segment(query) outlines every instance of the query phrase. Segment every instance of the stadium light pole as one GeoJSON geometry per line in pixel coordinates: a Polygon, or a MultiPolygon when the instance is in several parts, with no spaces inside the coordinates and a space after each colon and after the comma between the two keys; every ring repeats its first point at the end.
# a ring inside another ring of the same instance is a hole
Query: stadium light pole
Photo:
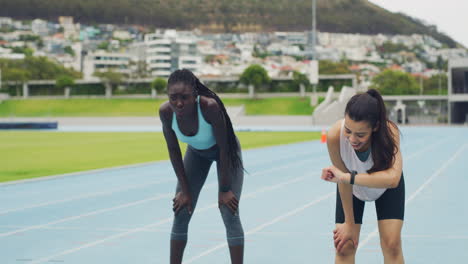
{"type": "MultiPolygon", "coordinates": [[[[312,0],[312,26],[311,51],[312,52],[311,57],[311,63],[315,63],[312,61],[317,60],[316,51],[316,0],[312,0]]],[[[318,101],[317,93],[316,88],[317,84],[315,83],[312,84],[313,90],[313,94],[314,100],[318,101]]],[[[317,75],[318,73],[318,68],[317,70],[317,75]]],[[[312,83],[312,80],[310,80],[311,82],[312,83]]],[[[317,64],[318,66],[318,61],[317,64]]]]}
{"type": "Polygon", "coordinates": [[[312,57],[311,55],[312,60],[316,59],[315,49],[316,49],[316,11],[316,0],[312,0],[312,42],[311,40],[312,48],[312,57]]]}

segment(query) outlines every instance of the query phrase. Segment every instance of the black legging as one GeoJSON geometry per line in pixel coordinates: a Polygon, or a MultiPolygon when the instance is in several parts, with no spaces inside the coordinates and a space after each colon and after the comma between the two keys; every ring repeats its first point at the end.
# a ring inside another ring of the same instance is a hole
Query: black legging
{"type": "MultiPolygon", "coordinates": [[[[207,150],[197,150],[188,145],[184,158],[184,164],[185,174],[187,178],[189,190],[192,198],[192,206],[194,212],[199,195],[206,179],[210,168],[213,161],[217,161],[218,183],[220,178],[219,153],[219,149],[216,145],[207,150]]],[[[226,206],[221,206],[220,210],[226,229],[228,246],[244,245],[244,235],[242,226],[239,215],[239,208],[235,216],[226,206]]],[[[186,208],[182,208],[174,217],[171,236],[171,240],[187,240],[188,225],[190,221],[191,217],[186,208]]],[[[231,174],[231,190],[239,201],[240,199],[243,181],[243,171],[241,168],[231,174]]],[[[176,193],[181,190],[180,184],[177,184],[176,193]]]]}
{"type": "MultiPolygon", "coordinates": [[[[404,220],[405,200],[405,187],[404,178],[402,173],[399,184],[396,188],[388,189],[375,201],[375,204],[377,215],[378,220],[391,219],[397,219],[404,220]]],[[[353,195],[353,207],[355,222],[357,224],[362,224],[363,215],[365,202],[360,200],[353,195]]],[[[341,198],[337,187],[336,210],[335,219],[335,223],[344,223],[345,219],[344,212],[342,206],[341,198]]]]}

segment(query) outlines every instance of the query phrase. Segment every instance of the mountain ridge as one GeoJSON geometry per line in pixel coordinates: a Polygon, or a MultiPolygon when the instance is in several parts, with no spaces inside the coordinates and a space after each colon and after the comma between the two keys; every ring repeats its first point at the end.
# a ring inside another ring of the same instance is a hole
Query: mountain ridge
{"type": "MultiPolygon", "coordinates": [[[[183,29],[188,30],[196,28],[213,32],[276,31],[299,31],[310,30],[312,22],[312,4],[310,0],[295,0],[293,5],[291,0],[188,0],[181,1],[167,0],[116,0],[112,1],[96,0],[0,0],[0,16],[6,16],[18,19],[30,19],[41,18],[56,21],[58,16],[73,16],[77,22],[86,23],[138,24],[154,27],[183,29]]],[[[435,26],[425,25],[422,21],[401,13],[393,13],[366,0],[317,0],[317,30],[324,32],[372,34],[422,34],[429,35],[450,47],[461,47],[461,45],[445,34],[438,31],[435,26]]]]}

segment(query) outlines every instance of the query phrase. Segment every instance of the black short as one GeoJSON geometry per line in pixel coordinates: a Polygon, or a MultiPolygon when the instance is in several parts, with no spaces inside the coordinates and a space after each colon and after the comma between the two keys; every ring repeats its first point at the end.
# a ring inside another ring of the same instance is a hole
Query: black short
{"type": "MultiPolygon", "coordinates": [[[[399,184],[396,188],[388,189],[378,198],[375,202],[376,211],[378,220],[391,219],[397,219],[404,220],[405,200],[405,187],[403,173],[402,175],[399,184]]],[[[364,211],[365,202],[360,200],[353,195],[353,206],[355,222],[357,224],[362,224],[362,220],[364,211]]],[[[344,223],[345,218],[340,195],[337,187],[336,206],[335,223],[344,223]]]]}

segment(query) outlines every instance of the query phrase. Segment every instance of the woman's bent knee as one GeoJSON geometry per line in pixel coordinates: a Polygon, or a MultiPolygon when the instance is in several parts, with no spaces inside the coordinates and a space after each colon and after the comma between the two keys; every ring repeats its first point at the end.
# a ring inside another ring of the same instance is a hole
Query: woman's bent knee
{"type": "Polygon", "coordinates": [[[235,214],[229,209],[225,206],[221,206],[220,210],[226,230],[227,239],[229,246],[243,245],[244,243],[244,234],[242,225],[238,214],[235,214]]]}
{"type": "Polygon", "coordinates": [[[187,240],[188,227],[191,217],[191,216],[185,208],[184,208],[176,214],[174,214],[173,225],[172,223],[171,239],[174,240],[187,240]]]}
{"type": "Polygon", "coordinates": [[[354,257],[355,254],[357,249],[352,241],[347,241],[341,250],[342,251],[336,252],[336,256],[341,258],[354,257]]]}

